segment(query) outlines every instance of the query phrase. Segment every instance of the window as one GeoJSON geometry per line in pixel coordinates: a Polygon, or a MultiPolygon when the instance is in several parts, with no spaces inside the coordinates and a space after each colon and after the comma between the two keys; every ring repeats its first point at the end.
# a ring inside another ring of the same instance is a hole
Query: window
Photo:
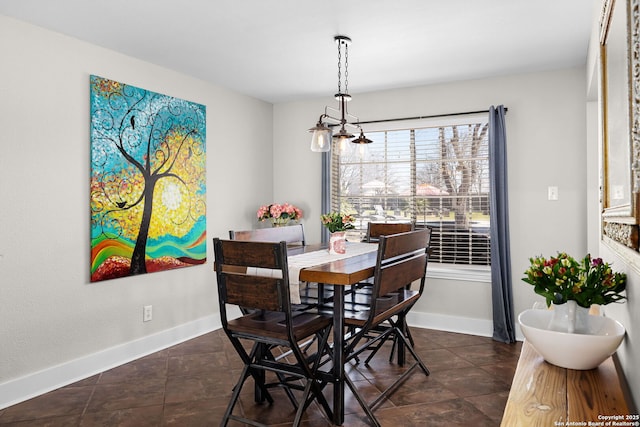
{"type": "Polygon", "coordinates": [[[433,119],[424,119],[378,123],[366,126],[367,137],[375,141],[362,150],[353,143],[344,149],[333,150],[331,160],[331,209],[353,214],[357,219],[355,232],[364,237],[369,221],[414,221],[417,228],[428,226],[433,228],[431,262],[472,266],[490,266],[488,127],[487,114],[438,118],[436,123],[433,119]]]}

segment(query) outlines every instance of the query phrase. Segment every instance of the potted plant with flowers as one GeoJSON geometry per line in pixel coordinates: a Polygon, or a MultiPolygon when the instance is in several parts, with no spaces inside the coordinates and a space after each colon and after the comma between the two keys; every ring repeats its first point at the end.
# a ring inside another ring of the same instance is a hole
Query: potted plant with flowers
{"type": "Polygon", "coordinates": [[[355,228],[352,222],[356,219],[352,215],[335,212],[331,212],[326,214],[321,215],[322,224],[327,228],[330,233],[329,248],[329,253],[336,254],[344,254],[346,251],[346,242],[345,231],[355,228]]]}
{"type": "Polygon", "coordinates": [[[271,222],[274,227],[284,226],[293,221],[297,221],[303,217],[303,211],[290,203],[278,204],[274,203],[269,205],[264,205],[259,208],[257,212],[257,217],[260,222],[268,220],[271,222]]]}
{"type": "Polygon", "coordinates": [[[593,258],[588,254],[579,261],[565,253],[561,251],[557,256],[546,258],[541,256],[530,258],[530,266],[525,272],[525,276],[522,280],[534,286],[534,291],[545,298],[547,306],[555,305],[554,309],[561,313],[558,317],[554,315],[556,322],[559,316],[566,317],[569,322],[568,329],[571,333],[575,327],[573,313],[577,313],[577,321],[579,322],[581,316],[587,315],[590,308],[593,304],[604,305],[614,302],[623,301],[626,297],[620,293],[626,289],[626,274],[614,272],[609,264],[604,262],[601,258],[593,258]],[[564,314],[565,310],[568,314],[564,314]]]}
{"type": "Polygon", "coordinates": [[[557,256],[546,258],[541,256],[530,258],[530,266],[525,272],[524,281],[532,285],[536,293],[544,297],[548,306],[553,306],[553,310],[528,309],[520,313],[518,320],[522,333],[528,342],[547,362],[567,369],[586,370],[595,368],[615,352],[623,340],[626,330],[621,323],[611,317],[588,315],[591,304],[604,305],[615,302],[621,302],[626,298],[622,293],[626,286],[626,276],[622,273],[614,272],[609,264],[598,258],[592,258],[589,254],[578,260],[561,251],[557,256]]]}

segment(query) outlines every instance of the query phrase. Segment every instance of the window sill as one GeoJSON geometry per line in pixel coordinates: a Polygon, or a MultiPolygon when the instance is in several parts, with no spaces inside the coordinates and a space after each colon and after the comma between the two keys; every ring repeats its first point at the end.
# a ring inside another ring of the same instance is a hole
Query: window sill
{"type": "Polygon", "coordinates": [[[489,266],[471,266],[435,263],[429,263],[427,269],[427,278],[431,278],[451,280],[469,281],[491,283],[491,270],[489,266]]]}

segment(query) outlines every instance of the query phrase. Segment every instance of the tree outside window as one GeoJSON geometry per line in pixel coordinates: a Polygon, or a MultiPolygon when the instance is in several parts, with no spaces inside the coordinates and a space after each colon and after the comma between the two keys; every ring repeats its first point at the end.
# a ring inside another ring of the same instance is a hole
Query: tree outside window
{"type": "Polygon", "coordinates": [[[355,215],[357,231],[363,236],[369,222],[414,222],[416,227],[433,226],[431,262],[474,265],[490,265],[489,209],[488,121],[484,119],[467,123],[443,124],[367,132],[367,136],[374,141],[363,153],[356,146],[343,151],[334,150],[332,154],[331,198],[332,209],[355,215]]]}

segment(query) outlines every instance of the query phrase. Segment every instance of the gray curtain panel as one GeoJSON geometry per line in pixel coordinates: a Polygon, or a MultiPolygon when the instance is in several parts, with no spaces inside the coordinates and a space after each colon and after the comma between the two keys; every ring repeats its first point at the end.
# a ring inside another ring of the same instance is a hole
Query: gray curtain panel
{"type": "Polygon", "coordinates": [[[493,317],[493,340],[508,343],[515,342],[515,326],[513,310],[513,298],[510,254],[509,233],[507,166],[505,117],[505,107],[500,105],[496,107],[491,106],[489,110],[489,148],[491,199],[490,198],[491,259],[492,295],[493,317]]]}

